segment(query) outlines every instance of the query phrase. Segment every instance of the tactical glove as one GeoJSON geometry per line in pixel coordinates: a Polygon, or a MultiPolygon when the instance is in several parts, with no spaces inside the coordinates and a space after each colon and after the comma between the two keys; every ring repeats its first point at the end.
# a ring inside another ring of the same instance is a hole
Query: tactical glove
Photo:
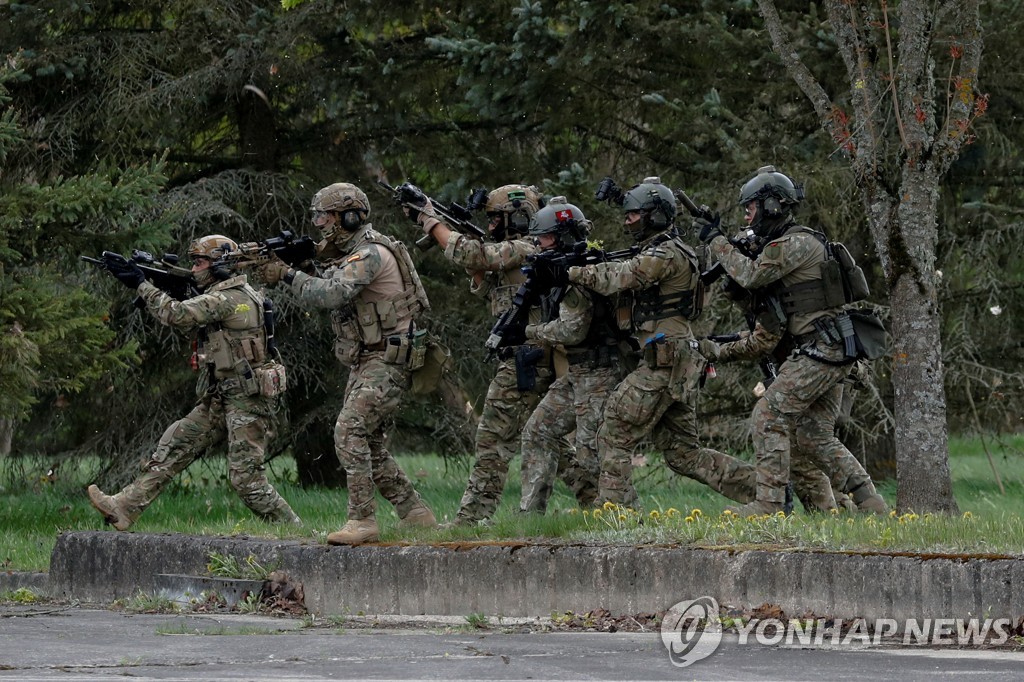
{"type": "Polygon", "coordinates": [[[716,342],[706,338],[691,341],[691,347],[695,349],[700,355],[710,362],[714,362],[719,359],[721,349],[720,345],[716,342]]]}
{"type": "Polygon", "coordinates": [[[708,244],[717,236],[721,236],[723,234],[720,228],[720,219],[717,215],[710,221],[704,218],[696,218],[693,222],[693,228],[698,231],[699,240],[703,243],[708,244]]]}
{"type": "Polygon", "coordinates": [[[145,279],[145,277],[141,269],[133,262],[124,258],[114,259],[107,258],[105,262],[107,270],[124,285],[131,289],[137,289],[145,279]]]}
{"type": "Polygon", "coordinates": [[[287,264],[276,258],[269,261],[258,268],[256,274],[267,286],[272,287],[285,277],[290,268],[287,264]]]}

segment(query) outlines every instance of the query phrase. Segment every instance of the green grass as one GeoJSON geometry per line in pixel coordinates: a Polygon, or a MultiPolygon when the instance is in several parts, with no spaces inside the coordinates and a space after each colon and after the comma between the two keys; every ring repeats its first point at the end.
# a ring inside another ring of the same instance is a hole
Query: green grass
{"type": "MultiPolygon", "coordinates": [[[[378,515],[384,542],[502,541],[541,537],[607,543],[674,543],[698,546],[760,546],[848,551],[901,551],[1024,554],[1024,436],[1003,436],[1001,442],[987,441],[1006,493],[1000,492],[980,439],[951,439],[951,466],[957,500],[966,517],[904,517],[880,518],[797,514],[788,519],[730,520],[720,514],[729,501],[702,485],[670,473],[657,456],[635,471],[635,481],[644,506],[645,524],[637,526],[637,515],[620,510],[584,514],[577,511],[571,494],[559,483],[546,516],[518,514],[520,487],[517,461],[513,462],[502,502],[491,526],[445,530],[399,530],[393,508],[379,499],[378,515]]],[[[167,488],[133,527],[131,531],[303,539],[318,542],[345,522],[347,496],[344,490],[303,489],[294,484],[295,474],[289,460],[274,461],[269,468],[272,481],[305,522],[302,528],[269,524],[254,517],[226,484],[223,459],[199,460],[167,488]]],[[[84,491],[97,462],[62,463],[58,480],[49,483],[41,475],[49,464],[22,459],[0,468],[0,570],[46,571],[57,534],[69,530],[93,530],[107,528],[88,502],[84,491]]],[[[441,521],[454,517],[468,476],[468,464],[430,456],[406,456],[398,461],[441,521]]],[[[878,488],[891,504],[895,498],[895,481],[885,481],[878,488]]]]}

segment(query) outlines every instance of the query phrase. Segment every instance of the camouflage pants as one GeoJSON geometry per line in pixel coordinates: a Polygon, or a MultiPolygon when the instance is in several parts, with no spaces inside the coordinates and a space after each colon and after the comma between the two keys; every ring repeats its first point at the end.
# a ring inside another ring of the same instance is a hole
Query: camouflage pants
{"type": "MultiPolygon", "coordinates": [[[[835,424],[842,398],[841,382],[851,371],[850,365],[830,365],[802,355],[794,355],[781,366],[779,375],[756,405],[752,416],[754,445],[757,458],[757,476],[756,499],[774,504],[782,504],[791,465],[802,468],[813,467],[824,471],[836,488],[843,491],[855,489],[867,479],[863,468],[835,436],[835,424]],[[791,454],[797,461],[791,463],[791,454]]],[[[829,359],[840,360],[843,356],[842,346],[828,346],[819,343],[819,350],[829,359]]]]}
{"type": "Polygon", "coordinates": [[[574,365],[566,376],[558,378],[550,387],[528,420],[522,436],[522,487],[521,511],[545,513],[557,474],[573,491],[580,507],[592,507],[597,499],[600,467],[597,451],[597,432],[603,417],[605,403],[619,381],[619,371],[613,367],[593,368],[583,365],[574,365]],[[566,453],[562,444],[575,428],[575,455],[566,453]]]}
{"type": "Polygon", "coordinates": [[[298,518],[288,504],[267,480],[264,465],[264,449],[269,438],[272,418],[273,399],[235,394],[224,395],[214,392],[203,398],[190,413],[167,428],[151,458],[143,466],[143,474],[116,496],[133,519],[138,517],[160,493],[164,486],[208,448],[228,439],[227,455],[230,484],[248,508],[262,518],[283,522],[298,522],[298,518]]]}
{"type": "MultiPolygon", "coordinates": [[[[457,515],[460,522],[474,522],[490,518],[497,508],[505,485],[509,465],[518,450],[524,425],[552,381],[550,371],[538,372],[536,391],[521,393],[517,388],[515,362],[513,358],[501,362],[494,378],[489,385],[476,435],[476,459],[457,515]]],[[[568,459],[568,444],[564,442],[559,449],[558,460],[568,459]]]]}
{"type": "Polygon", "coordinates": [[[632,459],[641,440],[652,434],[655,446],[664,454],[667,465],[675,472],[702,482],[731,499],[742,501],[750,497],[754,472],[751,464],[725,454],[699,445],[696,412],[697,381],[703,366],[703,359],[685,345],[678,350],[675,370],[671,367],[657,368],[644,361],[619,384],[606,403],[604,421],[598,435],[599,452],[601,468],[599,502],[609,501],[631,507],[638,508],[638,497],[631,479],[632,459]]]}
{"type": "Polygon", "coordinates": [[[410,384],[410,374],[404,367],[383,362],[381,352],[363,353],[350,370],[343,407],[337,419],[334,435],[336,453],[347,474],[348,496],[348,519],[361,520],[374,517],[376,509],[375,488],[395,507],[399,517],[403,519],[420,500],[409,479],[385,447],[386,429],[400,404],[402,396],[410,384]]]}

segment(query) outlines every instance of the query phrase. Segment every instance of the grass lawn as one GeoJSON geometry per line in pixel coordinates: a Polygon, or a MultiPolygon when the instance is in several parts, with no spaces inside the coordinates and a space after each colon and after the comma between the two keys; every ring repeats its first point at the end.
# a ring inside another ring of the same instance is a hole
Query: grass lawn
{"type": "MultiPolygon", "coordinates": [[[[907,514],[882,518],[863,515],[811,515],[799,512],[787,518],[735,519],[720,514],[730,501],[698,483],[672,474],[656,455],[635,470],[635,480],[644,508],[642,512],[622,509],[578,510],[569,491],[559,483],[545,517],[517,513],[520,492],[518,460],[514,460],[502,502],[492,526],[461,529],[398,531],[392,507],[381,499],[378,512],[384,542],[431,542],[544,538],[597,543],[661,543],[706,547],[735,546],[847,551],[909,551],[951,553],[995,553],[1024,555],[1024,436],[1011,436],[989,447],[1006,492],[1000,492],[980,439],[951,439],[951,461],[954,489],[962,514],[955,517],[907,514]]],[[[279,526],[258,521],[230,490],[222,458],[197,461],[158,498],[130,531],[306,539],[322,543],[326,534],[339,528],[345,520],[346,496],[345,490],[303,489],[294,484],[295,476],[290,459],[274,460],[269,468],[274,484],[305,522],[303,529],[279,526]]],[[[102,519],[89,505],[84,489],[96,467],[96,461],[63,462],[56,482],[46,480],[46,464],[32,459],[7,460],[0,469],[0,569],[46,571],[57,534],[66,530],[105,529],[102,519]]],[[[440,521],[454,517],[468,476],[469,463],[428,456],[405,456],[398,459],[440,521]]],[[[890,504],[895,498],[895,480],[877,486],[890,504]]]]}

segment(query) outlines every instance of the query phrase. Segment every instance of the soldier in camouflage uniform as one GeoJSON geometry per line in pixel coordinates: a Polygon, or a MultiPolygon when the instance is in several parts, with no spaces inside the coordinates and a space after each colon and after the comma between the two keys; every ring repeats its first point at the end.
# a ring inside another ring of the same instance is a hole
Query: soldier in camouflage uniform
{"type": "MultiPolygon", "coordinates": [[[[597,433],[608,397],[621,378],[618,348],[620,338],[613,299],[578,286],[555,287],[543,299],[540,322],[526,326],[525,334],[528,339],[552,344],[566,355],[569,370],[553,382],[526,423],[522,438],[522,480],[521,511],[544,513],[557,475],[566,476],[581,506],[591,506],[597,500],[600,465],[597,452],[597,433]],[[575,432],[575,454],[569,463],[559,457],[561,444],[574,428],[575,432]]],[[[590,229],[590,223],[579,208],[566,202],[565,197],[554,197],[534,216],[529,232],[545,252],[569,251],[575,243],[585,240],[590,229]]]]}
{"type": "MultiPolygon", "coordinates": [[[[520,269],[527,261],[527,257],[538,252],[538,247],[525,237],[532,217],[540,207],[541,197],[534,186],[506,185],[489,192],[485,207],[493,243],[484,243],[457,232],[436,217],[429,202],[422,210],[410,215],[444,250],[445,257],[471,273],[471,292],[490,301],[491,313],[497,318],[512,305],[513,296],[525,278],[520,269]]],[[[476,460],[454,524],[467,525],[490,520],[499,504],[510,463],[519,446],[523,426],[554,378],[550,360],[546,359],[538,366],[535,390],[528,392],[518,391],[514,353],[516,349],[511,347],[500,350],[498,369],[488,388],[476,435],[476,460]]],[[[568,443],[559,446],[559,461],[569,463],[568,443]]],[[[539,310],[531,311],[531,320],[539,320],[539,310]]]]}
{"type": "MultiPolygon", "coordinates": [[[[830,411],[823,419],[815,410],[802,416],[796,432],[795,450],[806,455],[791,457],[790,466],[796,494],[809,510],[829,510],[835,505],[882,514],[888,511],[883,498],[876,492],[869,476],[860,463],[837,439],[823,435],[822,430],[830,430],[833,434],[840,407],[839,401],[831,400],[822,404],[830,411]],[[818,442],[824,442],[825,451],[824,460],[832,464],[823,471],[819,467],[818,442]],[[821,478],[827,474],[826,485],[821,485],[821,478]]],[[[737,340],[719,344],[702,342],[700,350],[710,362],[728,362],[738,360],[767,358],[777,353],[784,336],[780,331],[773,333],[757,321],[753,330],[740,332],[737,340]]],[[[748,499],[736,501],[750,502],[754,500],[756,475],[748,499]]],[[[760,384],[759,400],[766,389],[760,384]]]]}
{"type": "Polygon", "coordinates": [[[753,417],[753,437],[757,461],[756,499],[737,510],[742,515],[773,513],[782,509],[793,458],[810,459],[810,464],[823,470],[860,505],[866,503],[872,511],[884,511],[884,504],[864,470],[844,472],[842,467],[855,459],[835,436],[835,423],[842,397],[842,382],[850,375],[856,355],[851,358],[841,326],[844,312],[842,282],[827,285],[823,278],[828,252],[825,236],[797,224],[791,214],[802,198],[802,191],[790,179],[770,166],[763,168],[740,189],[740,204],[746,208],[746,221],[756,239],[754,253],[745,253],[720,232],[716,223],[702,222],[700,237],[711,249],[730,277],[742,287],[778,303],[771,308],[796,348],[779,370],[778,376],[755,405],[753,417]],[[828,290],[828,286],[839,286],[839,293],[828,290]]]}
{"type": "Polygon", "coordinates": [[[675,228],[676,203],[673,193],[654,176],[629,190],[624,197],[625,227],[639,247],[639,253],[630,260],[569,268],[568,281],[607,296],[623,291],[633,291],[632,323],[644,356],[636,370],[627,375],[608,399],[598,438],[601,471],[599,500],[635,507],[639,501],[631,480],[632,458],[641,440],[650,433],[671,470],[704,483],[727,497],[741,500],[749,486],[749,464],[711,449],[699,447],[695,407],[698,381],[704,365],[689,323],[699,315],[702,305],[697,253],[683,242],[675,228]]]}
{"type": "Polygon", "coordinates": [[[167,428],[139,478],[114,496],[105,495],[95,484],[87,489],[91,504],[118,530],[126,530],[156,498],[165,485],[207,448],[228,439],[229,482],[249,509],[262,518],[277,522],[300,524],[300,519],[268,481],[264,469],[264,452],[281,391],[285,390],[284,369],[268,348],[264,317],[264,297],[247,283],[246,275],[236,274],[216,259],[237,247],[233,241],[220,235],[210,235],[193,241],[188,252],[193,262],[192,271],[202,294],[184,301],[176,301],[148,281],[134,263],[108,264],[108,269],[121,281],[138,292],[151,314],[164,325],[185,330],[198,329],[198,346],[192,364],[199,369],[198,405],[187,415],[167,428]]]}
{"type": "Polygon", "coordinates": [[[409,254],[402,242],[375,231],[367,221],[371,209],[366,194],[350,183],[336,183],[320,190],[312,199],[313,222],[324,238],[318,245],[318,259],[324,267],[323,277],[297,272],[278,259],[260,267],[260,275],[269,285],[284,282],[304,306],[330,310],[336,339],[335,356],[350,369],[344,402],[336,423],[334,436],[336,452],[346,471],[348,486],[348,520],[341,529],[326,536],[328,545],[355,545],[379,540],[374,493],[376,488],[394,506],[403,525],[435,527],[435,517],[414,489],[410,481],[385,447],[386,429],[399,407],[403,393],[410,388],[412,372],[422,364],[421,337],[416,328],[416,317],[430,306],[409,254]]]}

